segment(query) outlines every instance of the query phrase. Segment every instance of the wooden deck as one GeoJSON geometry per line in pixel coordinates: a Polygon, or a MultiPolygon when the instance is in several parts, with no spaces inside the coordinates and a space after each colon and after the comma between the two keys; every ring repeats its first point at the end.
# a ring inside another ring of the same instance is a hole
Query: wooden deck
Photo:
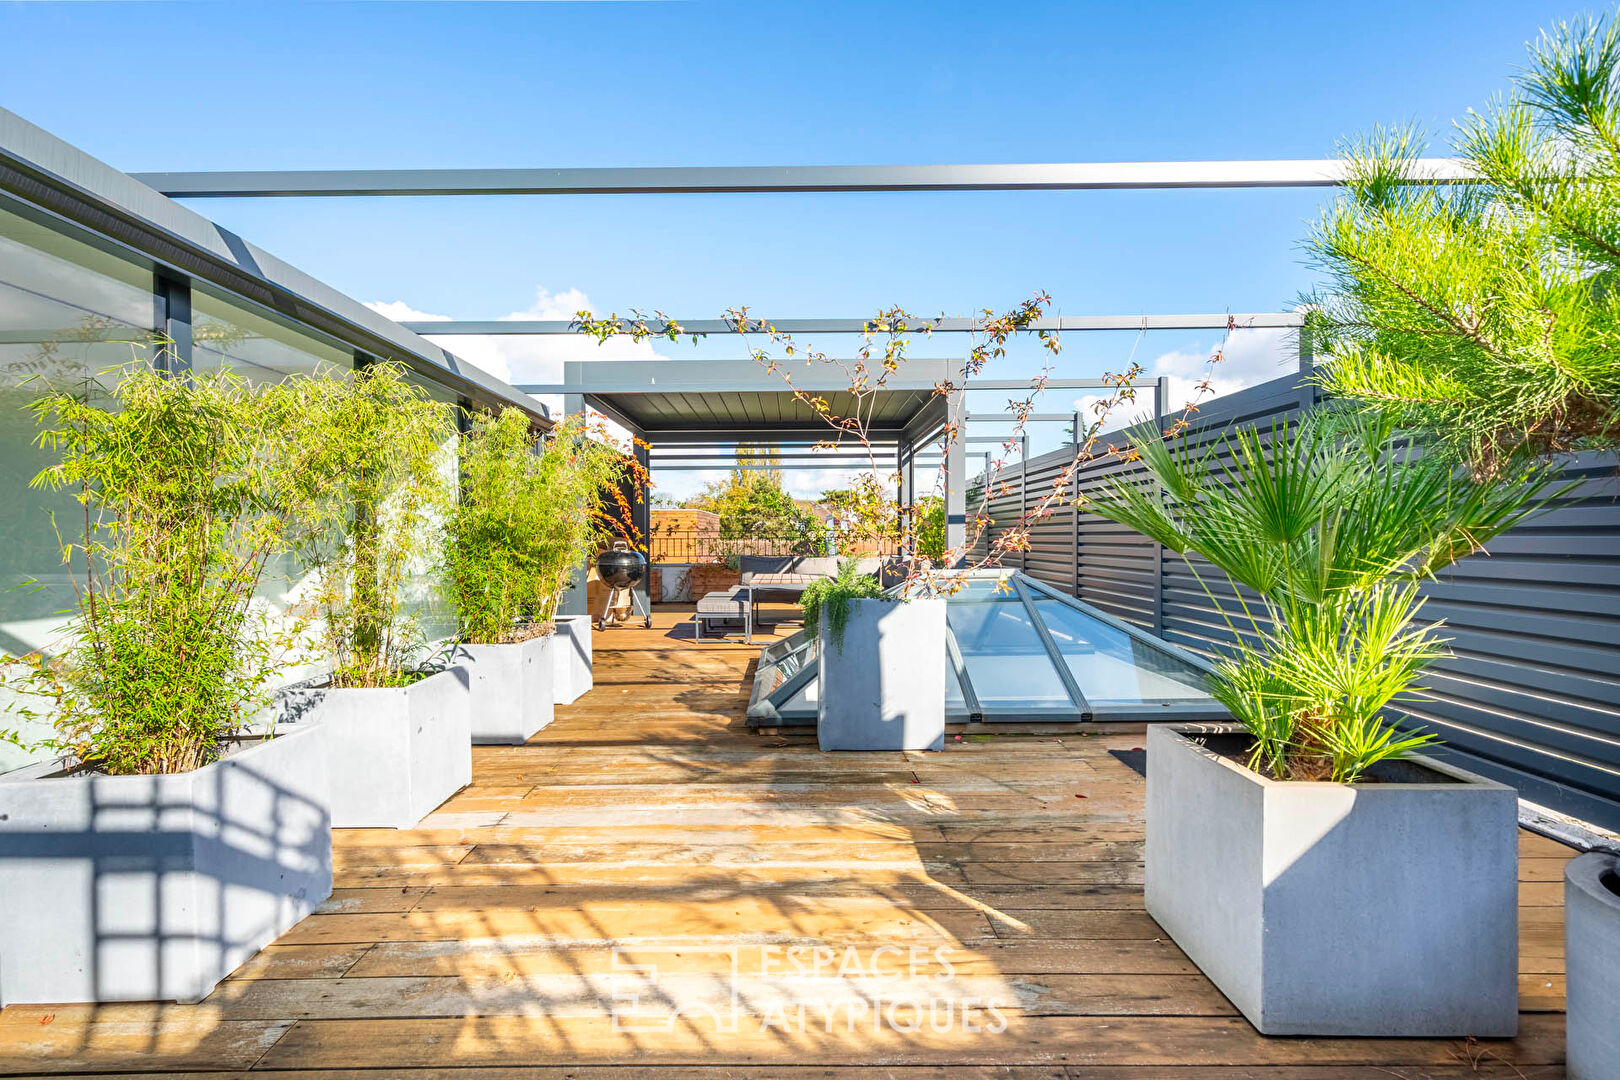
{"type": "Polygon", "coordinates": [[[1562,1076],[1561,867],[1571,851],[1525,832],[1522,837],[1521,1034],[1512,1041],[1261,1038],[1144,914],[1141,895],[1142,779],[1109,752],[1140,745],[1136,735],[968,736],[938,754],[821,755],[807,738],[751,735],[741,721],[755,647],[693,640],[679,613],[661,608],[655,630],[617,629],[596,635],[596,688],[526,747],[475,749],[475,782],[413,831],[349,830],[336,834],[338,890],[323,912],[304,921],[200,1004],[15,1007],[0,1012],[0,1072],[246,1075],[565,1080],[887,1077],[907,1079],[1180,1077],[1192,1080],[1562,1076]]]}

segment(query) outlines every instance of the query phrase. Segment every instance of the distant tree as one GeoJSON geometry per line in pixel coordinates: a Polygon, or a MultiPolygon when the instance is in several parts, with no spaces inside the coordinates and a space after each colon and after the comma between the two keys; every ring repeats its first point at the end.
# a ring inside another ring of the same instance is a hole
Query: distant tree
{"type": "Polygon", "coordinates": [[[1432,435],[1484,476],[1504,474],[1521,458],[1618,444],[1620,437],[1620,187],[1620,30],[1610,19],[1588,19],[1555,27],[1530,48],[1530,63],[1514,80],[1511,95],[1456,125],[1455,150],[1478,175],[1478,182],[1452,185],[1409,182],[1423,177],[1424,140],[1412,129],[1380,130],[1346,145],[1347,194],[1327,210],[1308,240],[1308,251],[1329,282],[1307,327],[1322,362],[1325,389],[1382,412],[1409,429],[1432,435]]]}
{"type": "Polygon", "coordinates": [[[736,464],[731,473],[734,483],[747,484],[752,477],[762,478],[771,486],[779,489],[783,487],[784,478],[780,465],[780,451],[774,444],[742,442],[738,444],[735,452],[736,464]]]}
{"type": "Polygon", "coordinates": [[[781,484],[779,471],[735,469],[726,479],[709,484],[698,495],[687,501],[688,507],[711,511],[720,518],[720,534],[723,539],[794,536],[810,533],[816,529],[815,519],[808,511],[797,505],[781,484]]]}
{"type": "Polygon", "coordinates": [[[916,522],[915,527],[917,553],[936,562],[943,560],[946,546],[946,534],[945,501],[937,496],[927,496],[920,500],[915,509],[916,522]]]}

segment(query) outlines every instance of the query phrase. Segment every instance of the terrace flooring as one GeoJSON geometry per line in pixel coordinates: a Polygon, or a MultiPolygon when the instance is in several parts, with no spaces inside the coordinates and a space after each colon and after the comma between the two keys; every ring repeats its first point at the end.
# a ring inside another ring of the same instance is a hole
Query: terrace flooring
{"type": "Polygon", "coordinates": [[[1561,1076],[1563,1055],[1561,869],[1570,849],[1521,833],[1521,1032],[1503,1041],[1259,1037],[1146,915],[1142,902],[1143,780],[1110,752],[1139,746],[1140,735],[1056,734],[951,740],[943,754],[820,755],[810,738],[750,734],[742,720],[756,646],[692,640],[684,612],[663,607],[653,630],[615,629],[595,635],[595,688],[525,747],[474,749],[474,783],[412,831],[342,830],[336,833],[337,890],[330,901],[197,1004],[19,1006],[0,1011],[0,1073],[408,1078],[412,1080],[577,1080],[894,1077],[901,1080],[1179,1077],[1194,1080],[1561,1076]]]}

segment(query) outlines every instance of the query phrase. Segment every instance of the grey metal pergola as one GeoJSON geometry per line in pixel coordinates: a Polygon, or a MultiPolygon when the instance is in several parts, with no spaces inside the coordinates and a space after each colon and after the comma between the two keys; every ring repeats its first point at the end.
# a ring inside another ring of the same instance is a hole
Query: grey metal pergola
{"type": "MultiPolygon", "coordinates": [[[[651,194],[1301,188],[1342,185],[1346,166],[1337,160],[1222,161],[832,166],[766,166],[524,169],[284,170],[145,173],[135,177],[170,198],[651,194]]],[[[832,467],[868,464],[847,449],[816,453],[810,448],[830,433],[778,378],[749,361],[605,361],[565,363],[562,383],[519,386],[529,394],[560,394],[569,414],[594,408],[652,447],[636,449],[648,470],[716,468],[744,444],[768,444],[775,463],[832,467]]],[[[916,466],[947,421],[961,425],[962,437],[950,441],[944,455],[947,543],[960,544],[966,531],[967,446],[973,442],[1004,442],[1003,436],[969,436],[964,394],[971,390],[1028,389],[1023,381],[962,380],[959,361],[912,360],[882,391],[872,427],[873,442],[885,456],[893,453],[903,505],[914,501],[916,466]],[[935,394],[934,385],[949,380],[959,387],[948,395],[935,394]]],[[[1030,329],[1070,332],[1298,327],[1302,317],[1291,313],[1059,316],[1038,320],[1030,329]]],[[[406,321],[405,330],[432,336],[578,334],[578,326],[566,321],[406,321]]],[[[843,371],[829,364],[822,370],[796,370],[795,386],[828,397],[833,413],[848,403],[843,371]]],[[[869,320],[856,318],[792,318],[761,321],[793,334],[860,334],[869,320]]],[[[1435,158],[1415,162],[1411,180],[1421,183],[1467,183],[1476,177],[1457,159],[1435,158]]],[[[930,334],[972,333],[980,327],[973,318],[926,319],[930,334]]],[[[681,321],[682,330],[703,334],[730,333],[736,328],[724,319],[681,321]]],[[[1094,379],[1053,379],[1049,389],[1104,389],[1110,384],[1094,379]]],[[[1081,431],[1081,417],[1070,413],[1036,413],[1031,421],[1062,420],[1081,431]]],[[[1154,414],[1162,416],[1168,404],[1165,379],[1154,385],[1154,414]]],[[[643,501],[637,526],[646,534],[648,510],[643,501]]],[[[1017,445],[1028,457],[1026,436],[1017,445]]]]}
{"type": "MultiPolygon", "coordinates": [[[[792,385],[754,360],[630,360],[566,361],[561,382],[518,385],[524,393],[563,396],[565,413],[597,412],[625,428],[635,439],[635,453],[650,474],[751,465],[738,459],[739,449],[769,447],[769,467],[870,468],[866,445],[847,437],[838,447],[817,449],[836,435],[833,428],[794,395],[793,388],[825,398],[833,415],[849,415],[857,406],[845,369],[834,361],[794,367],[792,385]]],[[[943,466],[947,547],[956,547],[966,539],[969,445],[1010,441],[1007,435],[975,435],[966,395],[974,391],[1029,392],[1030,380],[964,378],[961,359],[907,359],[860,408],[868,423],[868,441],[883,466],[891,461],[900,480],[895,498],[902,507],[916,503],[919,464],[943,466]],[[955,426],[957,438],[940,440],[947,423],[955,426]],[[942,461],[932,448],[944,441],[942,461]]],[[[1062,332],[1174,330],[1291,329],[1303,324],[1298,313],[1211,314],[1054,317],[1037,320],[1030,328],[1062,332]]],[[[575,322],[557,321],[431,322],[405,324],[413,331],[435,335],[579,335],[575,322]]],[[[870,319],[786,319],[763,321],[794,334],[850,335],[865,332],[870,319]]],[[[983,330],[980,320],[944,317],[919,321],[933,335],[971,334],[983,330]]],[[[1115,385],[1101,378],[1048,379],[1049,391],[1105,390],[1115,385]]],[[[1070,423],[1076,450],[1084,422],[1079,411],[1036,412],[1028,421],[1070,423]]],[[[678,321],[685,332],[720,334],[737,330],[726,320],[678,321]]],[[[1151,382],[1153,417],[1163,417],[1170,407],[1168,378],[1151,382]]],[[[636,504],[634,525],[641,535],[650,535],[650,505],[643,499],[636,504]]],[[[570,613],[584,613],[584,589],[571,590],[570,613]]],[[[1027,433],[1013,440],[1026,460],[1029,441],[1027,433]]],[[[988,414],[976,419],[1006,422],[1006,414],[988,414]]]]}

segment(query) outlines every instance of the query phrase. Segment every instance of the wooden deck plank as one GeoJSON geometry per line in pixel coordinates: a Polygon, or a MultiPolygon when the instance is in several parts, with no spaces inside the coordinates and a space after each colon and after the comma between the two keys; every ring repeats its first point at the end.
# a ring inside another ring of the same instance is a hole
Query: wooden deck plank
{"type": "Polygon", "coordinates": [[[1141,746],[1140,733],[967,734],[940,754],[821,755],[804,734],[754,734],[742,721],[756,648],[669,634],[679,614],[660,609],[654,631],[616,630],[596,634],[596,687],[526,746],[475,748],[474,782],[412,830],[336,830],[337,893],[198,1005],[32,1006],[0,1010],[0,1073],[331,1079],[388,1076],[412,1080],[765,1080],[847,1080],[877,1067],[891,1080],[1347,1080],[1496,1077],[1548,1080],[1562,1074],[1562,866],[1574,853],[1545,837],[1521,832],[1521,1035],[1512,1041],[1269,1039],[1257,1035],[1146,914],[1142,905],[1143,781],[1109,752],[1141,746]],[[942,1029],[902,1032],[870,1015],[909,995],[954,1016],[942,1029]],[[652,1016],[615,1027],[613,1012],[633,993],[652,1016]],[[743,1008],[735,1031],[709,1021],[729,1007],[734,990],[743,1008]],[[977,1032],[963,1026],[963,1007],[975,1009],[977,1032]],[[991,1031],[990,999],[1006,1029],[991,1031]]]}

